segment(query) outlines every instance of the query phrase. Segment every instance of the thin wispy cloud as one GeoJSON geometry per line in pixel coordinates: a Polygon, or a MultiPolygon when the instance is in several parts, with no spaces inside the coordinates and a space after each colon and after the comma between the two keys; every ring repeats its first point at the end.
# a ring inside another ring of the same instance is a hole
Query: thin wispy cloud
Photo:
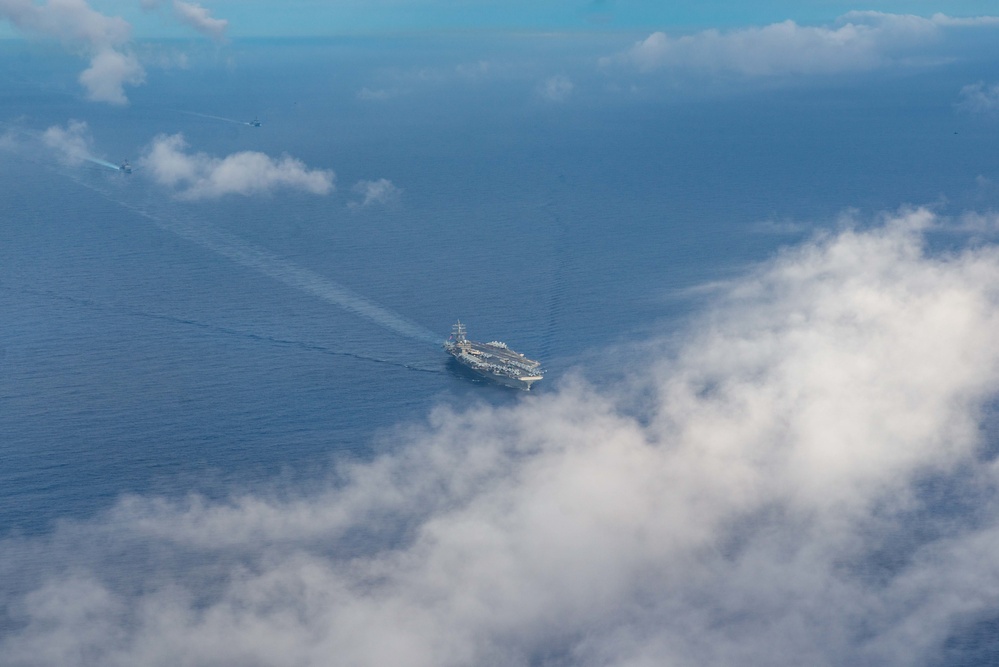
{"type": "Polygon", "coordinates": [[[179,0],[174,0],[173,5],[174,12],[180,21],[211,38],[218,40],[224,39],[224,34],[228,26],[228,20],[214,18],[207,9],[196,3],[186,2],[179,0]]]}
{"type": "Polygon", "coordinates": [[[263,153],[252,151],[237,152],[224,157],[214,157],[202,152],[190,152],[182,134],[156,136],[139,162],[153,180],[176,191],[178,197],[191,200],[216,198],[228,195],[252,195],[269,193],[279,189],[297,190],[318,195],[326,195],[334,190],[335,174],[330,170],[308,168],[302,161],[287,155],[275,159],[263,153]]]}
{"type": "Polygon", "coordinates": [[[88,158],[92,152],[92,139],[86,122],[72,120],[67,123],[66,127],[54,126],[47,129],[42,135],[43,143],[49,148],[55,151],[62,161],[69,164],[79,164],[88,158]]]}
{"type": "Polygon", "coordinates": [[[65,127],[57,125],[49,127],[39,136],[32,132],[24,133],[24,146],[35,144],[39,139],[46,148],[55,153],[56,159],[61,163],[72,166],[78,166],[85,161],[116,172],[125,170],[121,164],[116,164],[95,156],[94,143],[86,121],[70,120],[65,127]]]}
{"type": "Polygon", "coordinates": [[[350,208],[363,208],[375,205],[389,205],[397,202],[402,194],[402,190],[396,186],[388,179],[383,178],[376,180],[361,180],[352,187],[352,191],[360,196],[360,200],[347,203],[350,208]]]}
{"type": "Polygon", "coordinates": [[[999,472],[980,422],[999,385],[999,249],[985,246],[937,257],[926,252],[923,233],[941,221],[921,208],[890,215],[876,228],[833,233],[785,253],[724,290],[678,343],[640,349],[625,386],[595,388],[578,381],[509,406],[434,411],[422,428],[398,433],[391,454],[339,469],[336,484],[313,494],[242,495],[225,502],[129,497],[99,521],[59,526],[51,536],[0,542],[0,571],[22,591],[3,600],[12,624],[0,652],[15,665],[153,664],[392,665],[412,667],[482,664],[669,665],[931,665],[951,638],[994,618],[999,605],[999,472]],[[938,513],[938,497],[970,510],[938,513]]]}
{"type": "Polygon", "coordinates": [[[369,101],[381,101],[411,94],[422,88],[430,88],[458,83],[467,84],[478,84],[505,74],[504,68],[489,60],[480,60],[472,62],[462,62],[451,66],[400,68],[390,69],[377,73],[378,82],[363,86],[356,94],[357,99],[369,101]]]}
{"type": "Polygon", "coordinates": [[[984,82],[979,82],[962,87],[959,96],[958,108],[969,113],[990,115],[999,113],[999,83],[988,84],[984,82]]]}
{"type": "MultiPolygon", "coordinates": [[[[208,37],[218,41],[223,41],[228,27],[228,20],[215,18],[208,9],[197,3],[183,0],[171,0],[169,3],[177,20],[208,37]]],[[[166,0],[142,0],[142,7],[148,10],[155,9],[166,3],[166,0]]]]}
{"type": "MultiPolygon", "coordinates": [[[[955,231],[961,233],[979,233],[992,236],[999,233],[999,212],[992,211],[988,212],[967,212],[940,228],[947,231],[955,231]]],[[[990,189],[994,187],[993,183],[983,177],[979,177],[978,182],[979,187],[983,189],[990,189]]]]}
{"type": "Polygon", "coordinates": [[[566,101],[571,95],[575,87],[572,81],[566,77],[561,75],[557,75],[549,78],[539,85],[537,89],[538,94],[546,101],[558,103],[566,101]]]}
{"type": "Polygon", "coordinates": [[[396,87],[386,88],[376,88],[364,87],[355,95],[358,99],[366,101],[383,101],[407,94],[409,91],[406,89],[396,87]]]}
{"type": "Polygon", "coordinates": [[[832,25],[804,26],[790,20],[761,27],[750,27],[728,31],[708,30],[691,35],[671,36],[663,32],[654,32],[624,52],[601,60],[603,66],[626,65],[646,72],[660,69],[729,72],[750,76],[764,76],[862,71],[901,63],[925,61],[926,55],[921,50],[937,43],[950,32],[962,29],[999,29],[999,17],[955,18],[937,14],[929,18],[870,11],[856,11],[845,14],[832,25]]]}

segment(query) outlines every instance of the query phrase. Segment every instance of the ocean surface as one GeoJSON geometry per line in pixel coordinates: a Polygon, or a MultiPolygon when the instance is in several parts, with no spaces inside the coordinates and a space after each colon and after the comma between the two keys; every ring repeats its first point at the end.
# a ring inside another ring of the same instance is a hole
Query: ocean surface
{"type": "MultiPolygon", "coordinates": [[[[0,115],[10,126],[40,130],[75,119],[87,122],[100,155],[113,163],[136,158],[155,134],[182,132],[192,149],[219,156],[246,149],[295,156],[314,168],[335,169],[339,192],[325,197],[294,193],[181,202],[147,180],[89,164],[65,166],[51,153],[0,152],[0,322],[0,534],[46,532],[57,519],[90,517],[127,493],[218,495],[287,477],[303,480],[324,475],[333,460],[377,454],[382,432],[425,418],[434,405],[532,400],[527,396],[471,381],[451,370],[441,350],[282,281],[251,261],[234,261],[209,240],[257,248],[273,261],[310,271],[443,339],[459,317],[475,339],[499,339],[545,364],[549,376],[534,391],[551,391],[569,376],[614,377],[611,349],[680,329],[701,297],[697,288],[730,279],[855,209],[861,219],[912,204],[957,210],[996,203],[997,189],[981,184],[996,173],[996,123],[955,112],[959,82],[979,79],[978,72],[929,71],[902,78],[854,77],[816,88],[790,86],[762,91],[696,91],[683,98],[609,94],[600,76],[578,79],[571,104],[538,100],[533,73],[486,75],[480,62],[513,46],[498,43],[480,55],[427,40],[386,47],[377,40],[235,44],[225,58],[185,70],[155,70],[124,109],[81,102],[72,77],[77,61],[55,59],[29,44],[7,44],[0,115]],[[387,178],[404,192],[391,206],[351,207],[353,182],[387,178]],[[68,79],[62,91],[33,83],[63,69],[68,79]],[[262,119],[260,129],[195,115],[262,119]],[[365,99],[363,89],[389,89],[384,99],[365,99]]],[[[576,47],[562,44],[556,54],[571,65],[576,47]]]]}
{"type": "MultiPolygon", "coordinates": [[[[65,164],[53,153],[15,148],[0,155],[0,538],[46,535],[61,521],[92,519],[129,494],[177,498],[196,493],[212,498],[294,484],[301,488],[321,484],[339,462],[370,459],[395,447],[392,432],[425,422],[436,406],[502,405],[530,401],[580,377],[597,386],[620,380],[621,362],[647,341],[685,330],[717,283],[736,279],[756,264],[852,215],[862,225],[906,205],[929,205],[946,214],[999,206],[997,121],[956,109],[960,87],[995,75],[984,60],[898,73],[830,76],[819,85],[776,81],[764,87],[623,88],[593,64],[611,45],[522,38],[472,44],[471,38],[237,43],[218,51],[204,49],[182,67],[150,68],[147,84],[129,90],[131,105],[119,108],[83,102],[74,77],[80,63],[31,44],[2,45],[0,117],[7,129],[30,134],[74,119],[87,122],[96,156],[116,164],[127,157],[138,168],[129,176],[91,163],[65,164]],[[259,197],[231,196],[212,201],[183,201],[142,175],[141,154],[155,135],[181,132],[192,150],[218,156],[246,150],[292,155],[311,167],[335,170],[338,191],[328,196],[282,191],[259,197]],[[474,381],[449,366],[439,344],[459,317],[475,339],[500,340],[544,363],[549,375],[529,395],[474,381]],[[358,206],[355,182],[387,178],[403,192],[387,205],[358,206]],[[573,79],[572,97],[560,103],[542,98],[537,87],[554,73],[573,79]],[[263,121],[259,129],[206,116],[263,121]],[[301,287],[305,275],[318,279],[312,290],[301,287]]],[[[930,237],[941,252],[968,240],[943,233],[930,237]]],[[[172,43],[155,44],[168,62],[172,43]]]]}

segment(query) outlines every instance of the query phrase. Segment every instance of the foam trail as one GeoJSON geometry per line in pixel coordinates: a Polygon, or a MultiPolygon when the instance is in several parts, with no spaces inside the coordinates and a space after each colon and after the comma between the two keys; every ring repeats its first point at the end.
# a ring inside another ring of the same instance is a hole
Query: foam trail
{"type": "Polygon", "coordinates": [[[375,323],[402,336],[436,346],[442,342],[442,338],[430,330],[384,308],[347,288],[316,273],[250,244],[237,237],[212,227],[207,223],[187,223],[151,213],[135,204],[123,201],[71,174],[66,174],[75,182],[153,222],[158,227],[218,253],[243,266],[253,269],[286,285],[306,292],[375,323]]]}
{"type": "Polygon", "coordinates": [[[224,232],[201,224],[194,224],[165,219],[125,203],[128,208],[152,221],[158,226],[206,248],[214,251],[241,265],[255,270],[284,284],[304,291],[406,337],[436,345],[440,338],[432,332],[382,307],[313,271],[301,267],[224,232]]]}
{"type": "MultiPolygon", "coordinates": [[[[22,286],[17,289],[18,292],[70,303],[79,306],[113,312],[130,316],[163,321],[201,329],[212,333],[238,337],[255,341],[286,346],[291,346],[310,351],[334,356],[349,357],[357,360],[400,367],[414,371],[428,373],[443,373],[439,366],[430,366],[407,363],[345,351],[303,341],[278,337],[216,325],[192,319],[111,305],[87,298],[79,298],[57,293],[51,290],[40,290],[22,286]]],[[[0,290],[11,290],[10,286],[0,283],[0,290]]]]}
{"type": "Polygon", "coordinates": [[[183,110],[177,110],[181,113],[206,118],[219,120],[242,125],[251,125],[250,122],[224,117],[183,110]]]}
{"type": "Polygon", "coordinates": [[[95,158],[89,156],[85,156],[85,159],[88,161],[98,165],[103,166],[116,171],[120,170],[119,165],[116,165],[101,159],[95,158]]]}
{"type": "Polygon", "coordinates": [[[429,330],[376,304],[351,290],[328,279],[315,272],[297,265],[205,223],[187,223],[153,214],[135,205],[115,199],[95,188],[102,196],[148,219],[159,227],[224,256],[241,265],[255,270],[284,284],[306,292],[375,323],[402,336],[437,346],[442,339],[429,330]]]}

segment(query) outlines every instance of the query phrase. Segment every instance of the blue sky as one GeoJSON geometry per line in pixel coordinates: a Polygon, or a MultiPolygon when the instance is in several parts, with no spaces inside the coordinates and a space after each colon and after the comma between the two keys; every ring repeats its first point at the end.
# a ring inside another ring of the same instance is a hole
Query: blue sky
{"type": "MultiPolygon", "coordinates": [[[[243,38],[328,37],[358,35],[463,35],[474,40],[491,35],[569,35],[596,43],[595,37],[617,43],[600,45],[601,53],[589,53],[591,63],[643,72],[731,73],[753,77],[790,76],[880,69],[888,66],[942,63],[992,41],[988,36],[999,24],[983,0],[954,1],[937,7],[921,0],[889,2],[859,7],[841,0],[796,4],[783,0],[761,3],[740,3],[733,0],[672,4],[633,0],[566,0],[537,4],[523,0],[470,2],[437,0],[389,0],[325,2],[302,0],[283,2],[219,0],[204,3],[193,0],[63,0],[38,3],[31,0],[0,0],[0,17],[5,34],[44,40],[55,49],[62,47],[88,61],[77,78],[90,101],[127,105],[129,89],[146,84],[149,68],[187,67],[195,43],[223,45],[243,38]],[[179,38],[170,55],[137,48],[137,43],[158,38],[179,38]]],[[[544,85],[561,99],[571,93],[573,81],[552,78],[544,85]]],[[[374,91],[382,97],[391,91],[374,91]]]]}
{"type": "MultiPolygon", "coordinates": [[[[960,0],[947,3],[903,0],[862,3],[834,0],[805,2],[785,0],[754,2],[727,0],[664,2],[652,0],[551,0],[544,2],[525,0],[294,0],[287,2],[275,2],[268,0],[224,0],[203,3],[218,15],[229,19],[233,36],[299,35],[365,32],[453,29],[544,30],[637,30],[674,28],[680,30],[760,24],[791,19],[801,22],[824,22],[855,9],[928,15],[938,11],[957,17],[995,12],[995,4],[981,0],[960,0]]],[[[151,23],[142,30],[156,31],[158,27],[151,23]]],[[[130,6],[118,1],[108,5],[130,6]]]]}
{"type": "MultiPolygon", "coordinates": [[[[851,10],[870,10],[927,16],[940,11],[952,16],[970,16],[994,13],[996,3],[983,0],[955,0],[948,2],[917,0],[903,0],[860,3],[843,0],[742,2],[738,0],[715,0],[700,2],[662,2],[647,0],[555,0],[546,2],[483,0],[290,0],[278,3],[272,0],[206,0],[200,3],[216,17],[229,20],[228,37],[330,36],[344,34],[448,30],[570,30],[631,31],[654,30],[686,31],[714,27],[724,28],[771,23],[790,19],[803,24],[828,22],[851,10]]],[[[152,0],[94,0],[90,6],[104,14],[126,18],[135,30],[135,38],[185,37],[185,30],[164,11],[145,11],[141,4],[152,4],[152,0]]],[[[0,27],[0,35],[11,37],[17,34],[7,22],[0,27]]]]}
{"type": "MultiPolygon", "coordinates": [[[[893,1],[861,5],[841,0],[829,0],[817,2],[714,0],[703,2],[663,2],[644,0],[561,0],[545,2],[514,1],[419,1],[389,0],[332,2],[317,0],[300,0],[284,4],[276,11],[275,2],[217,2],[219,12],[228,12],[234,24],[244,23],[250,33],[267,33],[272,30],[306,34],[321,26],[319,31],[412,30],[456,29],[593,30],[693,29],[767,23],[789,19],[804,22],[828,21],[851,9],[876,9],[889,12],[927,14],[942,10],[951,15],[971,15],[989,12],[990,3],[979,0],[960,2],[893,1]]],[[[241,32],[234,26],[234,34],[241,32]]]]}

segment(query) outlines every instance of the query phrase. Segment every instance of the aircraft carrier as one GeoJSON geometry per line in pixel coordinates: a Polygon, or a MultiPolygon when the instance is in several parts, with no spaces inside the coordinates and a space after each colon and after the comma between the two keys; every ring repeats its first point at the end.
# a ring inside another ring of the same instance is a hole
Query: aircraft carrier
{"type": "Polygon", "coordinates": [[[452,328],[452,333],[448,340],[444,342],[443,347],[456,361],[477,374],[509,387],[525,390],[530,390],[532,384],[544,378],[540,362],[529,359],[523,355],[510,349],[505,343],[495,341],[487,343],[481,343],[468,340],[465,326],[459,320],[452,328]]]}

